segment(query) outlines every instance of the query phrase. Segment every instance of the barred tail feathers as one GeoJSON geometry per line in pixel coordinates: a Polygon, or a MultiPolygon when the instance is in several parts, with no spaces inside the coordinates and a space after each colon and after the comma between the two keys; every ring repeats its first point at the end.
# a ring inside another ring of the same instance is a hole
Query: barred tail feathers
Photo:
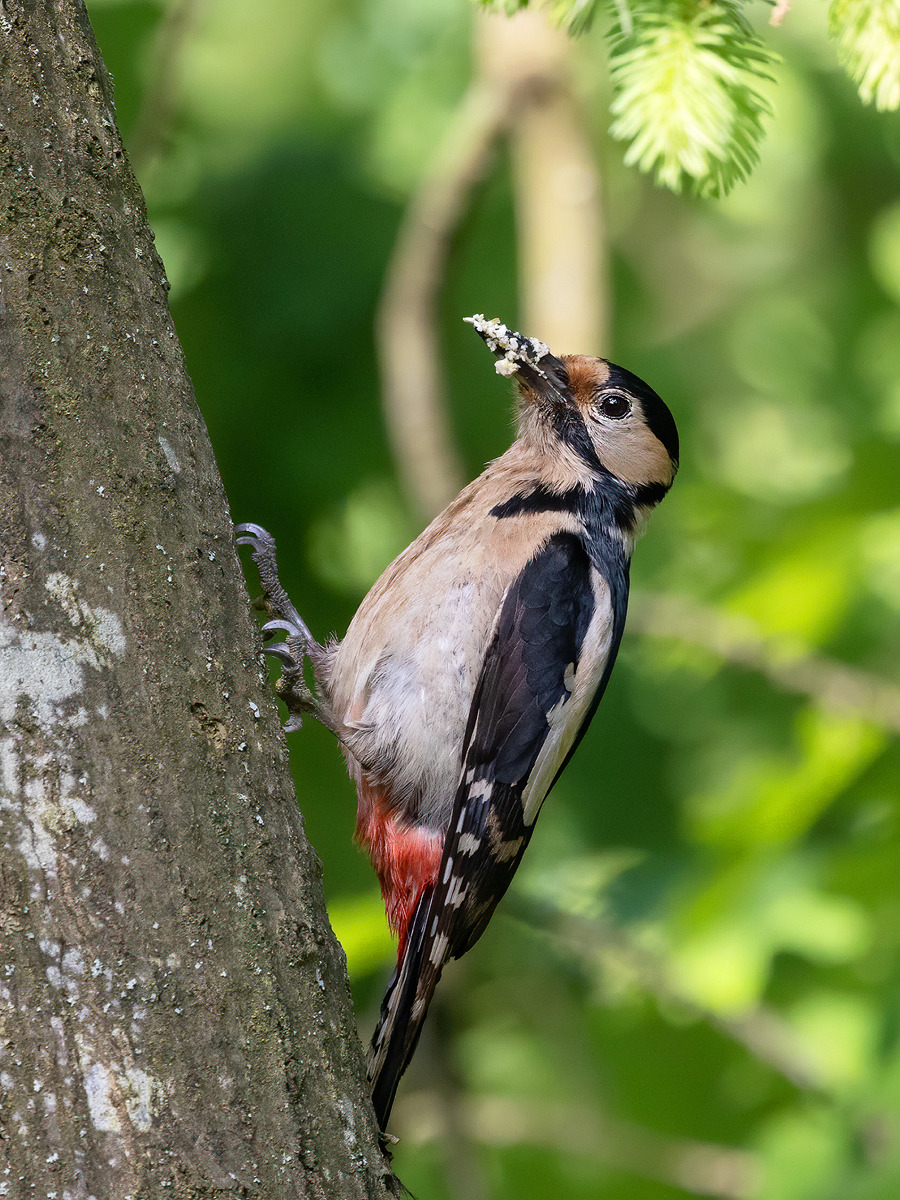
{"type": "Polygon", "coordinates": [[[432,917],[433,888],[429,887],[421,897],[401,948],[398,964],[383,999],[379,1021],[372,1039],[368,1057],[368,1072],[374,1107],[380,1128],[385,1131],[399,1082],[415,1051],[427,1011],[446,959],[433,954],[434,939],[428,936],[428,925],[432,917]]]}

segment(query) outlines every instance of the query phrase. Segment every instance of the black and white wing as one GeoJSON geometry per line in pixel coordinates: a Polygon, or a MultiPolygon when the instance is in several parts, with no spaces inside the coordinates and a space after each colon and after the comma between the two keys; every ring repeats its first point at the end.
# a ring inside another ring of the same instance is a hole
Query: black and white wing
{"type": "Polygon", "coordinates": [[[463,955],[480,937],[511,880],[532,833],[540,807],[589,722],[607,682],[621,638],[627,602],[627,564],[609,580],[594,568],[581,539],[573,533],[558,533],[532,558],[505,594],[476,688],[464,740],[461,773],[438,876],[421,897],[408,930],[403,955],[386,994],[368,1058],[375,1110],[384,1129],[398,1083],[414,1051],[429,1002],[447,959],[463,955]]]}

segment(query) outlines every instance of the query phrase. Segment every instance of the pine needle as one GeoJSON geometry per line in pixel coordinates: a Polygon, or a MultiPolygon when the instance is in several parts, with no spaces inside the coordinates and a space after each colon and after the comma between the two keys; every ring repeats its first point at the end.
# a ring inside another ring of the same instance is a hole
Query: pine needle
{"type": "Polygon", "coordinates": [[[687,0],[646,0],[631,8],[632,31],[627,33],[621,22],[612,35],[611,71],[614,88],[612,136],[630,142],[625,161],[647,172],[654,171],[658,182],[678,192],[688,187],[702,195],[722,195],[747,174],[757,160],[764,119],[772,110],[761,88],[770,77],[767,70],[776,58],[745,22],[736,3],[728,0],[705,3],[687,0]]]}
{"type": "Polygon", "coordinates": [[[895,110],[900,106],[900,3],[896,0],[832,0],[829,12],[829,30],[838,43],[838,54],[846,69],[857,85],[861,99],[867,104],[873,103],[878,111],[895,110]]]}

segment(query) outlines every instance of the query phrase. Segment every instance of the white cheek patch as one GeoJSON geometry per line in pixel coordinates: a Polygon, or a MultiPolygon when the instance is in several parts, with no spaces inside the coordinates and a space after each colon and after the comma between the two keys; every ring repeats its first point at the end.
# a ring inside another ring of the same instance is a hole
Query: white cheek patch
{"type": "Polygon", "coordinates": [[[601,462],[625,483],[640,485],[657,481],[670,483],[672,476],[672,464],[666,449],[636,412],[629,418],[602,426],[595,422],[590,426],[591,436],[601,462]]]}

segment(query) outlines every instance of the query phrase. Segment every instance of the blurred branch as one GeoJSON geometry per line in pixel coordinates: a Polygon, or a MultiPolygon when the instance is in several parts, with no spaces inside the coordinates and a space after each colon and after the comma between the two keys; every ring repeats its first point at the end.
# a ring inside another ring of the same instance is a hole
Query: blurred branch
{"type": "Polygon", "coordinates": [[[564,349],[590,349],[604,342],[606,318],[598,287],[601,276],[602,235],[596,209],[599,186],[593,153],[578,117],[567,64],[571,52],[566,35],[551,27],[542,14],[525,10],[512,18],[481,14],[476,21],[476,76],[460,105],[432,169],[409,203],[389,265],[376,325],[386,423],[403,484],[417,508],[429,519],[453,497],[464,478],[450,432],[439,349],[437,308],[452,240],[475,188],[489,169],[492,153],[501,136],[511,130],[516,155],[516,198],[522,268],[523,308],[527,330],[564,349]]]}
{"type": "MultiPolygon", "coordinates": [[[[743,1200],[757,1194],[763,1173],[759,1156],[743,1150],[696,1141],[663,1137],[648,1129],[608,1117],[587,1106],[564,1105],[494,1096],[484,1096],[468,1099],[463,1110],[470,1137],[484,1145],[506,1146],[526,1143],[546,1147],[566,1155],[587,1155],[612,1167],[683,1189],[699,1196],[715,1197],[724,1200],[743,1200]]],[[[420,1091],[401,1098],[395,1109],[395,1125],[401,1137],[415,1143],[441,1141],[445,1135],[440,1098],[433,1093],[420,1091]]]]}
{"type": "Polygon", "coordinates": [[[507,50],[507,57],[543,63],[529,102],[518,111],[511,130],[519,253],[521,328],[552,346],[557,353],[609,354],[610,324],[606,253],[600,178],[596,157],[571,80],[572,43],[565,31],[550,24],[539,12],[530,12],[526,19],[508,23],[508,33],[495,21],[489,28],[492,42],[516,40],[507,50]]]}
{"type": "Polygon", "coordinates": [[[152,57],[148,80],[129,144],[129,154],[137,173],[144,174],[164,151],[174,123],[178,89],[179,58],[184,42],[194,26],[203,0],[172,0],[159,27],[152,57]]]}
{"type": "Polygon", "coordinates": [[[604,921],[577,916],[557,909],[552,924],[554,939],[563,941],[582,959],[592,956],[600,960],[600,966],[611,967],[632,978],[640,987],[657,1000],[674,1007],[711,1025],[731,1039],[741,1044],[755,1057],[776,1071],[796,1087],[808,1091],[825,1091],[819,1071],[811,1056],[790,1026],[772,1009],[760,1005],[738,1016],[727,1016],[707,1007],[683,991],[672,979],[665,962],[661,957],[636,944],[632,936],[604,921]]]}
{"type": "Polygon", "coordinates": [[[808,696],[826,708],[862,717],[881,727],[900,734],[900,688],[892,682],[809,651],[791,639],[765,636],[751,620],[695,604],[683,598],[646,593],[635,595],[629,617],[630,630],[648,636],[670,638],[701,647],[725,661],[759,672],[778,687],[790,692],[808,696]]]}
{"type": "Polygon", "coordinates": [[[473,189],[486,173],[493,147],[509,117],[513,96],[495,81],[479,77],[472,84],[456,114],[433,169],[409,203],[390,261],[376,322],[382,380],[382,396],[388,432],[403,485],[419,511],[429,519],[451,499],[463,484],[463,472],[450,434],[437,339],[437,299],[443,282],[451,240],[473,189]]]}

